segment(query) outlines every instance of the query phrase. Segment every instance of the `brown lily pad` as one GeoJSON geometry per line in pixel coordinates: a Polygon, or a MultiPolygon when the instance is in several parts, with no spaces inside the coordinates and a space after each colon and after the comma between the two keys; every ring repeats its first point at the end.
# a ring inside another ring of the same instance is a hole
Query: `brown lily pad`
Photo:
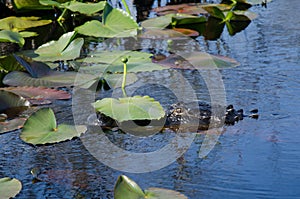
{"type": "Polygon", "coordinates": [[[172,29],[183,34],[187,36],[189,36],[194,37],[199,36],[199,32],[198,32],[194,30],[183,28],[174,28],[172,29]]]}
{"type": "Polygon", "coordinates": [[[53,89],[44,87],[37,87],[27,86],[23,86],[21,87],[8,87],[0,88],[0,90],[5,90],[14,93],[23,97],[32,100],[41,100],[45,99],[50,100],[58,100],[56,99],[62,100],[69,99],[72,97],[71,96],[68,92],[60,90],[53,89]]]}
{"type": "Polygon", "coordinates": [[[0,134],[16,130],[22,128],[26,120],[26,118],[17,118],[3,122],[0,122],[0,134]]]}

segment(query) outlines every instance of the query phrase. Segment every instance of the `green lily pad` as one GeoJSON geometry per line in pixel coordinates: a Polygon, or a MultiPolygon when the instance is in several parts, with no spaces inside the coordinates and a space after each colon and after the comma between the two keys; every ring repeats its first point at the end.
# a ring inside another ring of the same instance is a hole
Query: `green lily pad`
{"type": "Polygon", "coordinates": [[[134,96],[132,97],[128,97],[116,99],[112,98],[106,98],[97,101],[93,104],[96,110],[120,122],[131,120],[148,120],[159,119],[163,117],[165,113],[162,107],[159,102],[148,96],[134,96]]]}
{"type": "MultiPolygon", "coordinates": [[[[31,75],[27,73],[18,71],[13,71],[6,75],[3,80],[3,83],[10,86],[32,86],[39,87],[37,86],[52,87],[56,87],[73,86],[75,83],[75,81],[77,74],[76,72],[68,72],[52,71],[47,75],[39,78],[35,78],[31,77],[31,75]]],[[[83,79],[77,81],[77,86],[79,86],[86,83],[95,81],[95,76],[85,74],[83,79]]]]}
{"type": "Polygon", "coordinates": [[[19,44],[20,48],[21,47],[24,45],[25,41],[23,37],[22,37],[20,33],[15,32],[8,30],[4,30],[0,31],[0,42],[10,42],[19,44]]]}
{"type": "Polygon", "coordinates": [[[0,29],[9,30],[11,30],[17,32],[30,28],[35,27],[46,25],[52,22],[51,20],[40,20],[40,18],[38,17],[19,17],[11,16],[0,20],[0,29]]]}
{"type": "Polygon", "coordinates": [[[51,143],[55,143],[63,141],[69,140],[75,137],[78,137],[87,130],[86,126],[75,126],[64,124],[57,125],[55,116],[53,110],[50,108],[42,108],[37,111],[30,116],[25,123],[21,132],[20,137],[23,141],[34,145],[51,143]]]}
{"type": "Polygon", "coordinates": [[[63,34],[57,41],[51,41],[41,46],[36,50],[34,52],[36,57],[33,56],[32,58],[37,61],[50,61],[67,60],[71,60],[76,58],[80,56],[80,52],[83,44],[84,42],[83,38],[76,38],[76,39],[72,41],[72,39],[75,35],[75,31],[74,31],[63,34]]]}
{"type": "Polygon", "coordinates": [[[124,175],[122,175],[118,177],[118,178],[114,188],[114,199],[187,199],[187,197],[180,193],[175,191],[166,189],[158,188],[150,188],[144,191],[140,188],[138,184],[131,179],[124,175]]]}
{"type": "Polygon", "coordinates": [[[208,5],[203,7],[203,9],[205,9],[210,15],[211,16],[219,19],[224,20],[226,17],[221,9],[220,10],[217,6],[212,4],[213,5],[208,5]]]}
{"type": "Polygon", "coordinates": [[[91,15],[104,9],[105,5],[106,5],[106,1],[101,1],[97,3],[90,3],[88,2],[84,3],[77,1],[70,1],[63,3],[62,4],[56,1],[48,0],[39,0],[39,3],[43,5],[49,6],[53,6],[61,8],[65,8],[72,11],[73,12],[77,12],[88,15],[91,15]]]}
{"type": "Polygon", "coordinates": [[[114,199],[138,199],[145,198],[146,195],[145,194],[141,188],[132,180],[126,176],[124,175],[122,175],[118,177],[118,178],[114,188],[114,199]]]}
{"type": "Polygon", "coordinates": [[[19,32],[22,37],[26,38],[38,36],[39,35],[35,32],[25,31],[21,31],[23,32],[19,32]]]}
{"type": "Polygon", "coordinates": [[[5,177],[0,179],[0,198],[5,199],[11,198],[15,197],[21,190],[22,188],[22,183],[17,179],[13,178],[5,177]]]}
{"type": "Polygon", "coordinates": [[[104,9],[105,5],[106,5],[106,1],[101,1],[97,3],[84,3],[76,1],[70,1],[63,4],[61,5],[64,7],[74,12],[77,12],[88,15],[91,15],[104,9]]]}
{"type": "Polygon", "coordinates": [[[176,55],[171,55],[166,58],[166,59],[158,61],[158,63],[165,66],[165,65],[169,67],[181,69],[200,69],[198,70],[207,69],[226,68],[230,68],[238,66],[239,64],[240,63],[235,60],[224,56],[214,55],[202,52],[194,52],[190,53],[183,53],[179,54],[182,56],[176,55]]]}
{"type": "Polygon", "coordinates": [[[172,17],[176,15],[174,14],[167,14],[167,15],[156,17],[145,20],[141,23],[141,26],[146,29],[163,29],[170,25],[172,21],[172,17]]]}
{"type": "Polygon", "coordinates": [[[199,17],[199,16],[190,15],[186,14],[178,14],[172,17],[172,26],[175,27],[181,25],[187,25],[192,24],[205,23],[207,21],[206,17],[202,16],[199,17]]]}
{"type": "Polygon", "coordinates": [[[92,57],[88,57],[84,59],[84,62],[89,63],[95,63],[93,66],[85,68],[88,70],[93,70],[99,72],[123,73],[123,64],[121,60],[124,57],[128,57],[127,67],[127,71],[128,73],[132,72],[132,73],[148,71],[160,70],[167,69],[165,68],[152,62],[151,58],[152,54],[144,52],[132,51],[103,51],[95,53],[94,53],[90,55],[92,57]]]}
{"type": "Polygon", "coordinates": [[[176,191],[166,189],[158,188],[150,188],[146,190],[145,189],[145,194],[147,199],[188,199],[187,197],[180,193],[176,191]]]}
{"type": "Polygon", "coordinates": [[[82,25],[74,29],[79,32],[78,33],[89,36],[109,38],[116,37],[125,37],[136,36],[137,34],[138,25],[134,19],[127,13],[122,10],[114,8],[113,8],[108,4],[106,4],[106,5],[103,12],[102,23],[99,21],[95,20],[89,21],[82,25]]]}

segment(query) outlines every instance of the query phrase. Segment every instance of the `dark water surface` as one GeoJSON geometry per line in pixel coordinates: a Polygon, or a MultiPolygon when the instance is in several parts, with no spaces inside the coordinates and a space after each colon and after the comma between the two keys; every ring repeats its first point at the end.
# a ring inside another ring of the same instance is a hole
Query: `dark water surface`
{"type": "MultiPolygon", "coordinates": [[[[179,191],[192,199],[241,198],[300,198],[300,132],[299,128],[300,112],[300,81],[300,21],[300,0],[274,0],[266,9],[259,6],[250,9],[259,14],[258,18],[252,22],[245,30],[232,37],[225,31],[220,39],[216,41],[204,41],[202,37],[197,38],[202,49],[213,54],[220,54],[234,58],[242,64],[236,68],[221,70],[226,91],[227,104],[233,104],[238,108],[248,110],[259,108],[260,116],[258,120],[246,119],[233,126],[225,126],[223,134],[219,137],[219,142],[205,159],[199,159],[198,152],[204,136],[197,136],[189,149],[184,156],[165,168],[152,172],[140,174],[126,173],[112,169],[100,162],[87,151],[79,139],[47,146],[34,147],[26,144],[18,138],[20,131],[4,134],[0,138],[0,176],[16,177],[23,182],[23,188],[17,199],[38,198],[112,198],[112,190],[118,175],[125,174],[136,181],[142,188],[153,187],[167,188],[179,191]],[[33,183],[30,170],[35,167],[41,168],[41,173],[42,182],[33,183]]],[[[72,122],[71,101],[62,101],[52,105],[59,122],[72,122]]],[[[132,145],[131,139],[123,134],[110,133],[110,137],[120,142],[121,147],[133,149],[146,147],[148,143],[136,140],[133,144],[141,143],[141,145],[132,145]]],[[[162,133],[149,143],[158,142],[158,148],[169,136],[162,133]]],[[[170,78],[172,74],[164,73],[162,77],[170,78]]],[[[171,94],[165,99],[173,101],[171,94]]],[[[191,82],[195,81],[195,77],[189,76],[191,82]]],[[[162,99],[165,94],[157,97],[162,99]]],[[[157,89],[155,95],[159,95],[157,89]]]]}

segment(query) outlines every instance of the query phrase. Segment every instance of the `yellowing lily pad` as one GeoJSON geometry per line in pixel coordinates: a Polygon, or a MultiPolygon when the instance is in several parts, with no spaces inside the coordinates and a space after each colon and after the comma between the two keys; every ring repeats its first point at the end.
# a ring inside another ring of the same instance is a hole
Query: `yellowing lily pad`
{"type": "Polygon", "coordinates": [[[0,179],[0,198],[3,199],[7,199],[15,197],[21,190],[22,188],[22,184],[19,180],[14,178],[12,179],[8,177],[5,177],[0,179]]]}
{"type": "Polygon", "coordinates": [[[49,108],[42,108],[37,111],[30,116],[25,123],[21,132],[20,137],[23,141],[34,145],[51,143],[55,143],[63,141],[69,140],[75,137],[78,137],[87,130],[86,126],[75,126],[64,124],[57,125],[55,116],[53,110],[49,108]]]}
{"type": "Polygon", "coordinates": [[[38,17],[19,17],[11,16],[0,20],[0,29],[9,30],[11,30],[17,32],[30,28],[35,27],[46,25],[52,22],[51,20],[40,20],[40,18],[38,17]]]}

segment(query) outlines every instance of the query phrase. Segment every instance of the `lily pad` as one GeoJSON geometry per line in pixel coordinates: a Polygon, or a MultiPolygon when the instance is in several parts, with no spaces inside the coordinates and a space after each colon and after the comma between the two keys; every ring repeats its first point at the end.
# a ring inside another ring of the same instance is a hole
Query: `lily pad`
{"type": "Polygon", "coordinates": [[[136,36],[137,34],[137,30],[139,27],[135,20],[127,13],[124,11],[119,9],[113,8],[108,4],[106,4],[106,5],[103,12],[102,23],[100,21],[96,20],[89,21],[82,25],[74,29],[79,32],[78,33],[89,36],[109,38],[118,37],[125,37],[136,36]]]}
{"type": "Polygon", "coordinates": [[[132,97],[128,97],[116,99],[112,98],[106,98],[97,101],[93,104],[96,110],[120,122],[131,120],[148,120],[159,119],[163,117],[165,113],[162,107],[159,102],[148,96],[134,96],[132,97]]]}
{"type": "Polygon", "coordinates": [[[97,3],[92,3],[86,2],[88,3],[84,3],[77,1],[70,1],[60,4],[60,3],[56,1],[46,0],[39,0],[39,3],[43,5],[53,6],[61,8],[65,8],[72,11],[73,12],[77,12],[88,15],[91,15],[104,9],[105,5],[106,5],[106,1],[101,1],[97,3]]]}
{"type": "Polygon", "coordinates": [[[273,0],[247,0],[247,2],[253,5],[263,4],[265,2],[269,3],[270,2],[273,0]]]}
{"type": "Polygon", "coordinates": [[[18,32],[29,28],[41,26],[46,25],[52,22],[51,20],[40,20],[40,18],[38,17],[21,17],[9,16],[11,17],[4,18],[0,20],[0,29],[9,30],[16,32],[18,32]]]}
{"type": "Polygon", "coordinates": [[[176,55],[171,55],[166,58],[166,59],[158,61],[159,64],[168,66],[169,67],[181,69],[207,69],[226,68],[230,68],[238,66],[240,64],[236,60],[223,56],[216,55],[212,55],[207,53],[201,52],[194,52],[190,53],[185,53],[179,54],[182,56],[176,55]]]}
{"type": "Polygon", "coordinates": [[[188,36],[193,37],[199,36],[199,33],[197,31],[189,29],[183,28],[173,28],[173,30],[181,33],[188,36]]]}
{"type": "Polygon", "coordinates": [[[8,30],[3,30],[1,31],[0,32],[0,42],[10,42],[19,44],[20,47],[24,45],[25,41],[23,37],[19,33],[8,30]]]}
{"type": "Polygon", "coordinates": [[[76,38],[76,39],[72,41],[72,40],[75,35],[75,31],[74,31],[63,34],[57,41],[51,41],[41,46],[36,50],[33,52],[37,55],[33,55],[33,59],[37,61],[50,61],[67,60],[71,60],[76,58],[80,56],[80,52],[83,44],[84,42],[83,38],[76,38]]]}
{"type": "Polygon", "coordinates": [[[114,188],[114,199],[138,199],[145,198],[146,195],[145,194],[141,188],[132,180],[126,176],[124,175],[122,175],[118,177],[118,178],[114,188]]]}
{"type": "Polygon", "coordinates": [[[35,87],[26,86],[22,87],[8,87],[0,88],[0,90],[5,90],[16,94],[28,99],[49,99],[53,100],[60,99],[70,99],[71,97],[71,96],[68,92],[61,90],[52,89],[44,87],[35,87]]]}
{"type": "Polygon", "coordinates": [[[173,13],[182,13],[196,15],[202,14],[206,14],[207,12],[202,8],[202,4],[198,4],[194,3],[195,4],[185,4],[173,5],[169,5],[161,7],[154,8],[153,10],[155,13],[156,11],[158,15],[164,15],[173,13]]]}
{"type": "Polygon", "coordinates": [[[147,199],[189,199],[186,196],[176,191],[166,189],[158,188],[150,188],[146,190],[145,189],[145,194],[147,199]]]}
{"type": "MultiPolygon", "coordinates": [[[[93,70],[99,72],[123,73],[123,64],[121,60],[124,57],[128,57],[127,68],[127,73],[132,72],[132,73],[148,71],[160,70],[167,69],[165,68],[152,62],[151,58],[152,54],[144,52],[132,51],[102,51],[100,52],[94,53],[90,55],[91,56],[86,58],[85,57],[84,62],[89,63],[95,63],[94,65],[90,67],[86,67],[87,70],[93,70]]],[[[83,68],[80,69],[84,70],[83,68]]]]}
{"type": "Polygon", "coordinates": [[[146,29],[163,29],[170,25],[172,21],[172,17],[176,15],[174,14],[167,14],[167,15],[151,18],[146,20],[141,23],[141,26],[146,29]]]}
{"type": "Polygon", "coordinates": [[[186,14],[178,14],[172,17],[172,26],[175,27],[173,26],[185,25],[192,24],[205,23],[207,21],[206,17],[202,16],[199,17],[199,16],[190,15],[186,14]]]}
{"type": "Polygon", "coordinates": [[[188,36],[181,33],[177,31],[175,31],[171,29],[166,29],[162,30],[158,29],[151,29],[147,30],[138,36],[141,38],[150,39],[174,39],[172,40],[179,39],[184,39],[188,37],[188,36]]]}
{"type": "Polygon", "coordinates": [[[180,193],[175,191],[159,188],[150,188],[147,190],[143,191],[136,182],[124,175],[122,175],[118,177],[118,178],[114,188],[114,199],[187,199],[187,197],[180,193]]]}
{"type": "MultiPolygon", "coordinates": [[[[75,82],[77,76],[77,72],[64,72],[51,70],[49,66],[42,62],[38,62],[34,61],[29,63],[20,57],[15,55],[16,60],[27,70],[30,74],[24,72],[16,71],[11,72],[4,77],[3,82],[4,84],[12,86],[33,86],[37,87],[39,86],[50,87],[54,87],[73,86],[75,82]]],[[[81,74],[83,78],[76,82],[78,86],[81,84],[85,84],[89,82],[95,81],[95,75],[81,74]]]]}
{"type": "Polygon", "coordinates": [[[51,143],[55,143],[63,141],[69,140],[75,137],[78,137],[87,130],[86,126],[75,126],[64,124],[57,125],[55,116],[53,110],[49,108],[42,108],[37,111],[30,116],[25,123],[21,132],[20,137],[23,141],[34,145],[51,143]]]}
{"type": "Polygon", "coordinates": [[[0,179],[0,197],[3,199],[13,198],[14,197],[21,191],[22,187],[22,184],[18,179],[6,177],[0,179]]]}
{"type": "MultiPolygon", "coordinates": [[[[66,87],[72,86],[75,84],[75,80],[77,76],[77,72],[69,72],[51,71],[48,75],[38,78],[34,78],[29,74],[24,72],[14,71],[6,75],[3,80],[3,83],[10,86],[32,86],[39,87],[37,86],[50,87],[61,87],[68,86],[66,87]]],[[[89,82],[94,82],[95,80],[95,76],[84,74],[85,78],[77,81],[77,86],[79,86],[85,84],[89,82]]]]}
{"type": "Polygon", "coordinates": [[[15,118],[15,119],[4,121],[5,122],[0,122],[0,134],[16,130],[22,128],[26,120],[26,118],[15,118]]]}
{"type": "Polygon", "coordinates": [[[10,92],[2,90],[0,90],[0,113],[4,113],[8,115],[8,117],[11,117],[20,112],[28,108],[30,104],[27,100],[20,96],[10,92]]]}

